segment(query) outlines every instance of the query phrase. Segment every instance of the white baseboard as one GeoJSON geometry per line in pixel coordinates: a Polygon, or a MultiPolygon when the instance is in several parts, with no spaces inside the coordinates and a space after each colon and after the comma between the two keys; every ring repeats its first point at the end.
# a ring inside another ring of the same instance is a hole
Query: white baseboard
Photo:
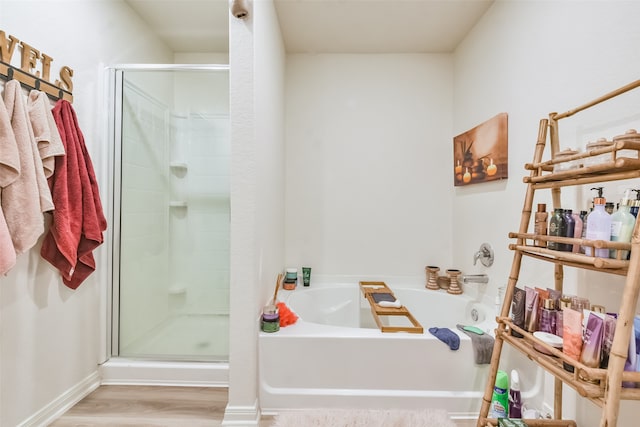
{"type": "Polygon", "coordinates": [[[18,427],[40,427],[48,425],[58,418],[73,406],[93,391],[99,387],[100,383],[100,377],[97,370],[66,391],[30,417],[19,424],[18,427]]]}
{"type": "Polygon", "coordinates": [[[239,406],[227,405],[221,426],[225,427],[229,426],[238,427],[255,427],[259,426],[260,419],[261,415],[259,409],[257,399],[252,406],[239,406]]]}

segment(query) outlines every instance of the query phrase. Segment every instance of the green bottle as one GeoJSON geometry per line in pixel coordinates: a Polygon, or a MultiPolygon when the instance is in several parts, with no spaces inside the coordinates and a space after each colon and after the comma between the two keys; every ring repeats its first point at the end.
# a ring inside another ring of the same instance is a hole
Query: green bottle
{"type": "Polygon", "coordinates": [[[509,381],[508,375],[505,371],[499,370],[498,369],[490,408],[490,418],[507,418],[508,414],[509,381]]]}

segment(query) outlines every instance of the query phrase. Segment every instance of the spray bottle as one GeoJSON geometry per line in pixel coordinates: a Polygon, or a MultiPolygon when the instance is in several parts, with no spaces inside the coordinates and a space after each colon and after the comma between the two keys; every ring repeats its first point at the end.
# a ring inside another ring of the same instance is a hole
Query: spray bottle
{"type": "Polygon", "coordinates": [[[496,377],[490,408],[490,418],[508,418],[509,396],[509,381],[508,374],[504,371],[498,369],[496,377]]]}
{"type": "Polygon", "coordinates": [[[515,370],[511,370],[511,386],[509,392],[509,402],[508,413],[510,418],[522,418],[522,404],[521,395],[518,372],[515,370]]]}

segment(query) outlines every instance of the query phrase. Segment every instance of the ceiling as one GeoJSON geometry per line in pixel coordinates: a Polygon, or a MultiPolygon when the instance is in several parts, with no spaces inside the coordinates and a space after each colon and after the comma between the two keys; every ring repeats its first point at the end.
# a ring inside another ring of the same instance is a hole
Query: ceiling
{"type": "MultiPolygon", "coordinates": [[[[490,6],[494,0],[274,0],[287,53],[363,53],[452,52],[490,6]]],[[[229,9],[227,0],[124,0],[174,52],[186,53],[197,52],[228,52],[228,29],[229,9]]],[[[257,2],[266,0],[251,0],[257,2]]]]}

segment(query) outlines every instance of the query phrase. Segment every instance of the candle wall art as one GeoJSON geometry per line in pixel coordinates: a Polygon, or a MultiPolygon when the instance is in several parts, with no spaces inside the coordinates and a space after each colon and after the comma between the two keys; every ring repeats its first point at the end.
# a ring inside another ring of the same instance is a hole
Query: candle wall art
{"type": "Polygon", "coordinates": [[[454,153],[454,186],[462,186],[508,178],[508,113],[501,113],[473,128],[453,138],[454,153]]]}

